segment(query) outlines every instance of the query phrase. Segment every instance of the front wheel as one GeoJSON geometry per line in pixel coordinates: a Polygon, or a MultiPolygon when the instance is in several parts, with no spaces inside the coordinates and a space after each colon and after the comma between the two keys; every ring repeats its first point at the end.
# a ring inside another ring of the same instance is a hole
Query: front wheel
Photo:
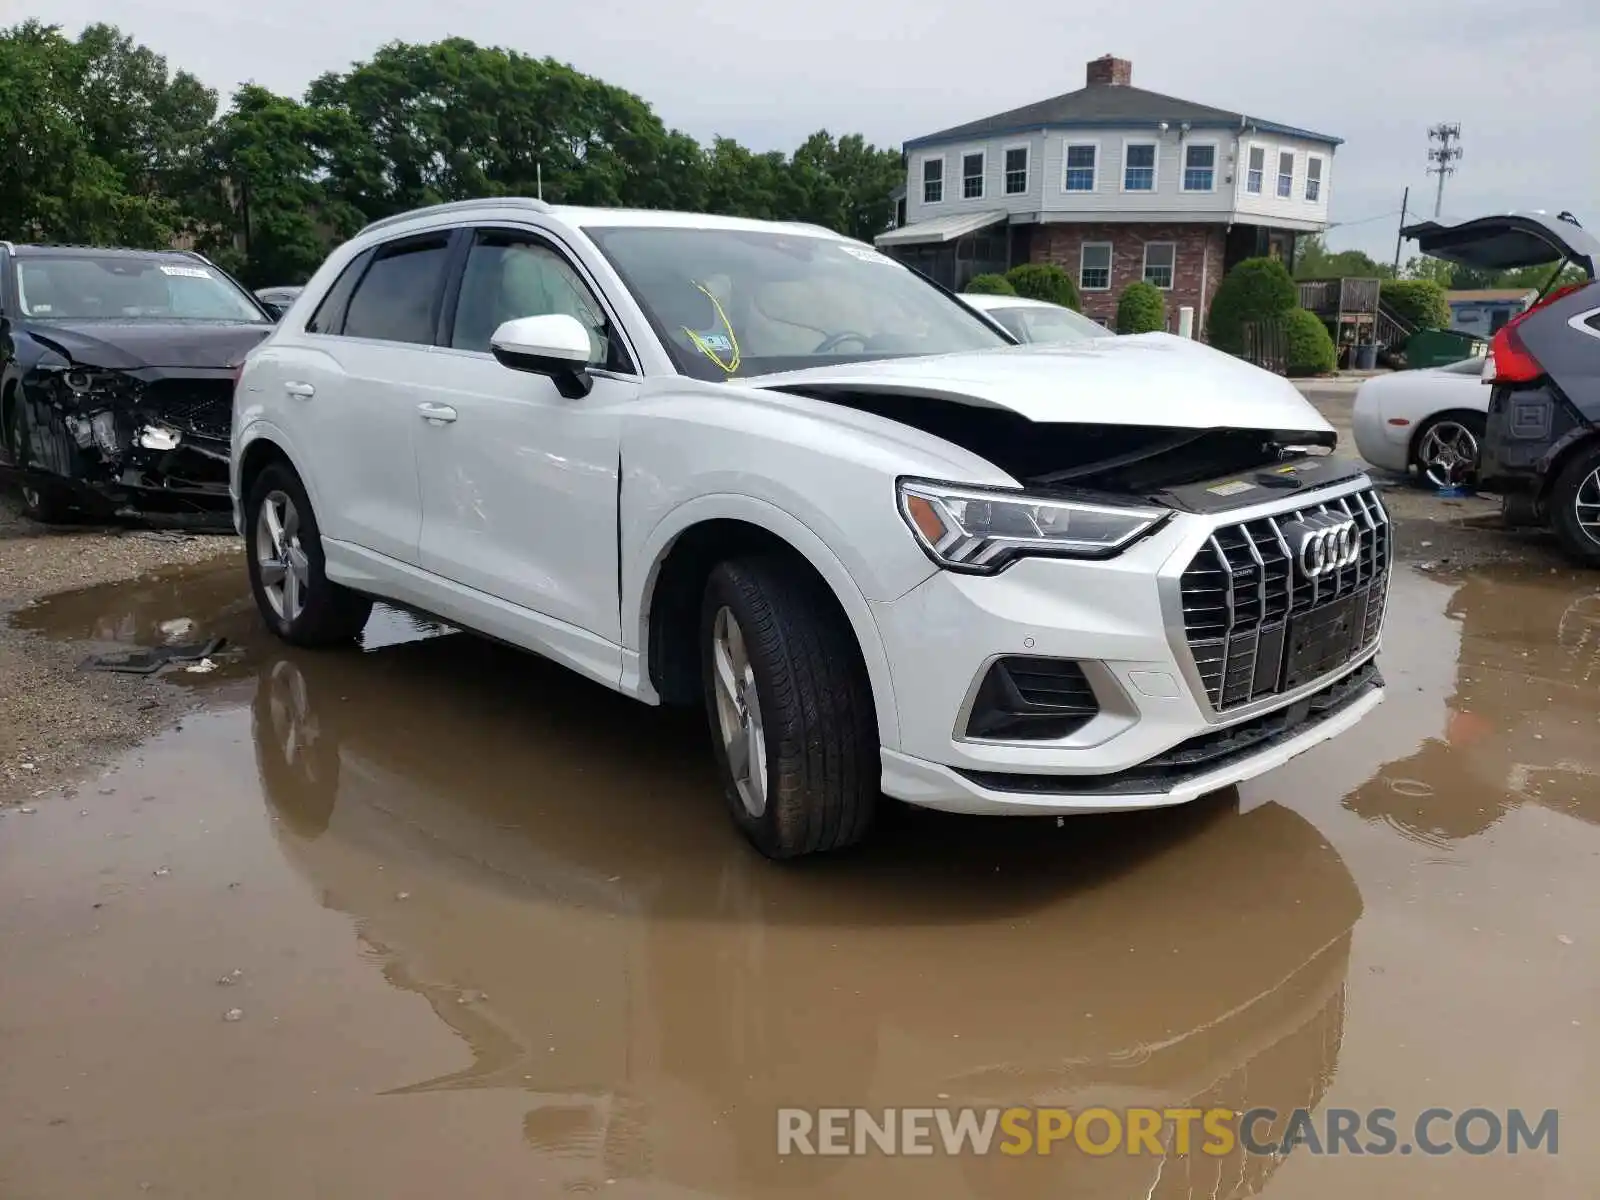
{"type": "Polygon", "coordinates": [[[711,573],[703,599],[700,628],[705,700],[726,799],[736,824],[760,851],[773,859],[843,848],[861,840],[869,830],[879,793],[879,746],[871,691],[854,634],[823,583],[802,567],[775,556],[720,563],[711,573]]]}
{"type": "Polygon", "coordinates": [[[1424,423],[1416,436],[1412,459],[1418,471],[1419,481],[1440,489],[1466,486],[1475,483],[1480,449],[1486,426],[1484,414],[1460,411],[1437,414],[1424,423]]]}
{"type": "MultiPolygon", "coordinates": [[[[72,515],[71,505],[67,498],[46,484],[30,482],[25,477],[19,485],[24,515],[40,523],[55,524],[66,522],[72,515]]],[[[14,407],[9,439],[12,461],[20,474],[38,460],[32,424],[27,415],[27,404],[18,397],[14,407]]]]}
{"type": "Polygon", "coordinates": [[[1548,507],[1550,523],[1565,551],[1581,565],[1600,568],[1600,442],[1594,442],[1582,449],[1562,470],[1550,492],[1548,507]]]}
{"type": "Polygon", "coordinates": [[[325,646],[353,640],[363,629],[371,612],[372,600],[328,580],[320,534],[303,482],[287,464],[279,462],[266,466],[251,484],[245,507],[248,572],[255,600],[268,626],[283,640],[302,646],[325,646]]]}

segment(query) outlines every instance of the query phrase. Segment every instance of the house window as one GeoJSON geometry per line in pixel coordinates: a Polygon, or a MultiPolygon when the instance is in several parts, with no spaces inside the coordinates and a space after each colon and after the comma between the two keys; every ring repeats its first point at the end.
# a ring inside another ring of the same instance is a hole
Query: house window
{"type": "Polygon", "coordinates": [[[1028,189],[1028,146],[1007,148],[1004,152],[1004,191],[1006,195],[1025,194],[1028,189]]]}
{"type": "Polygon", "coordinates": [[[1183,190],[1207,192],[1213,191],[1217,150],[1215,144],[1190,144],[1185,147],[1185,167],[1183,181],[1183,190]]]}
{"type": "Polygon", "coordinates": [[[1287,199],[1292,197],[1294,168],[1295,157],[1293,152],[1286,151],[1279,154],[1279,158],[1277,182],[1277,193],[1278,197],[1287,199]]]}
{"type": "Polygon", "coordinates": [[[1170,290],[1173,286],[1176,243],[1166,242],[1151,242],[1145,244],[1143,276],[1144,281],[1164,290],[1170,290]]]}
{"type": "Polygon", "coordinates": [[[1252,147],[1249,149],[1248,166],[1246,180],[1246,191],[1250,194],[1261,195],[1264,185],[1265,147],[1252,147]]]}
{"type": "Polygon", "coordinates": [[[962,195],[964,199],[980,199],[984,196],[985,152],[966,153],[962,157],[962,195]]]}
{"type": "Polygon", "coordinates": [[[1065,162],[1064,191],[1094,192],[1096,185],[1097,155],[1098,147],[1095,143],[1067,144],[1065,152],[1065,162]]]}
{"type": "Polygon", "coordinates": [[[942,157],[923,160],[923,203],[928,204],[937,204],[943,201],[943,169],[944,163],[942,157]]]}
{"type": "Polygon", "coordinates": [[[1082,291],[1109,291],[1112,259],[1112,245],[1108,243],[1084,243],[1081,249],[1079,286],[1082,291]]]}
{"type": "Polygon", "coordinates": [[[1125,147],[1124,182],[1124,191],[1153,191],[1155,186],[1157,148],[1155,143],[1127,143],[1125,147]]]}
{"type": "Polygon", "coordinates": [[[1309,157],[1308,162],[1305,196],[1306,200],[1313,203],[1319,202],[1323,161],[1320,157],[1309,157]]]}

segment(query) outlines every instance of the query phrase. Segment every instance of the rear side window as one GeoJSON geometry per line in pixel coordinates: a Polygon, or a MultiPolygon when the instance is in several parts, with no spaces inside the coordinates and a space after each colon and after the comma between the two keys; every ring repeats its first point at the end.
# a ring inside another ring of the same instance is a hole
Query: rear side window
{"type": "Polygon", "coordinates": [[[345,336],[424,345],[434,344],[437,307],[448,253],[448,234],[409,241],[380,250],[351,296],[342,331],[345,336]]]}

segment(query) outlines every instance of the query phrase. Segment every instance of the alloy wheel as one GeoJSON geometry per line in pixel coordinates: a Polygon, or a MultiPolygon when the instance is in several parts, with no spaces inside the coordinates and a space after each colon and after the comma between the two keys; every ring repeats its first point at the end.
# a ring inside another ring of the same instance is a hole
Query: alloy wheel
{"type": "Polygon", "coordinates": [[[300,516],[292,498],[283,491],[274,490],[266,496],[260,508],[256,527],[255,550],[262,589],[273,612],[287,624],[292,624],[303,612],[310,586],[309,560],[299,540],[300,516]]]}
{"type": "Polygon", "coordinates": [[[718,724],[728,763],[741,802],[750,817],[760,817],[765,811],[767,799],[767,758],[763,722],[754,673],[741,627],[730,609],[724,605],[717,611],[713,624],[712,660],[718,724]]]}
{"type": "Polygon", "coordinates": [[[1444,420],[1433,425],[1424,436],[1418,450],[1418,461],[1425,476],[1436,488],[1458,487],[1470,479],[1476,467],[1479,451],[1477,438],[1471,429],[1456,421],[1444,420]]]}
{"type": "Polygon", "coordinates": [[[1574,514],[1578,527],[1591,541],[1600,544],[1600,468],[1595,468],[1585,477],[1574,494],[1574,514]]]}

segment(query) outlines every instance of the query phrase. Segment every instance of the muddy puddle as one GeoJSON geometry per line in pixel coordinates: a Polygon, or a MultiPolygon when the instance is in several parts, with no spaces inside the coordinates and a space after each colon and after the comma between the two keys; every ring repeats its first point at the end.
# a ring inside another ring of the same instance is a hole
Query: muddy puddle
{"type": "Polygon", "coordinates": [[[1349,1197],[1589,1195],[1600,1178],[1594,1069],[1600,1051],[1600,577],[1557,574],[1397,577],[1383,662],[1390,698],[1358,732],[1236,792],[1166,813],[1039,823],[896,812],[861,853],[778,867],[748,851],[722,815],[699,721],[646,709],[530,658],[381,607],[359,650],[302,655],[265,638],[232,567],[58,597],[16,613],[16,623],[97,651],[214,635],[227,642],[209,673],[165,672],[150,685],[189,688],[204,707],[103,776],[0,815],[0,1195],[11,1197],[532,1197],[590,1193],[658,1197],[1349,1197]],[[1108,1154],[779,1157],[778,1108],[1018,1106],[1397,1110],[1401,1127],[1427,1108],[1560,1110],[1559,1153],[1429,1156],[1108,1154]]]}

